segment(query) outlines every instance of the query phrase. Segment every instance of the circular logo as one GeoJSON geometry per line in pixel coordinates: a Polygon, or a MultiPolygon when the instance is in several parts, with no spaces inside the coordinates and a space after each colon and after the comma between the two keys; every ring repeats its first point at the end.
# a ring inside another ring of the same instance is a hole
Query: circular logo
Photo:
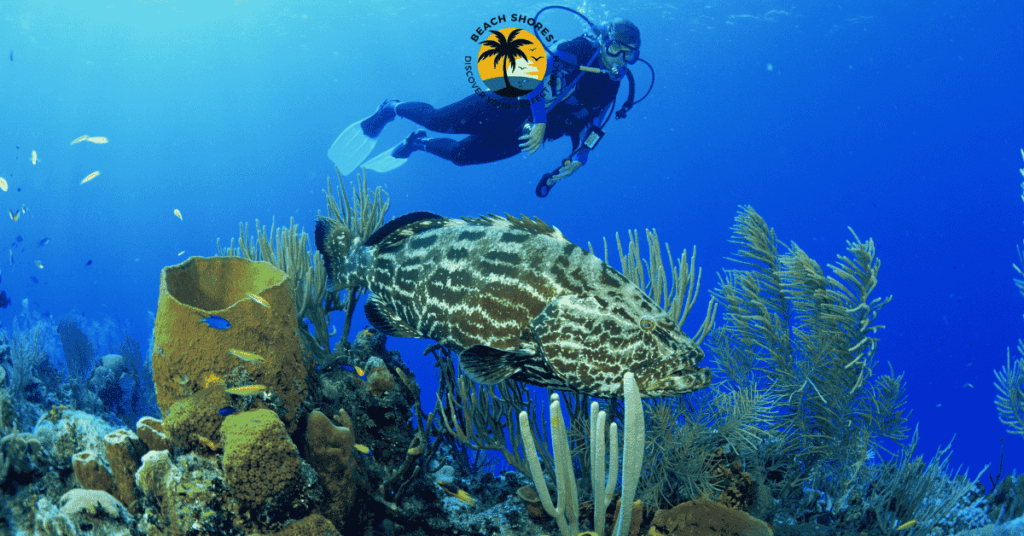
{"type": "Polygon", "coordinates": [[[491,30],[492,35],[482,42],[477,55],[477,70],[485,85],[493,92],[504,97],[515,98],[527,95],[543,81],[547,67],[547,55],[539,39],[529,31],[519,28],[511,27],[495,31],[491,30]]]}

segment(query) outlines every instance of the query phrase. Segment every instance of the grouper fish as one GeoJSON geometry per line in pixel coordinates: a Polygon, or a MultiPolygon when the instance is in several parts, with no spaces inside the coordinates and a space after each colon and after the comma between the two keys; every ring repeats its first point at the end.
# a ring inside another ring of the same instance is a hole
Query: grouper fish
{"type": "Polygon", "coordinates": [[[557,229],[537,219],[493,216],[452,219],[425,212],[404,215],[382,226],[364,242],[340,221],[319,217],[314,238],[323,258],[332,291],[361,285],[372,293],[365,305],[366,318],[378,330],[393,337],[430,338],[459,355],[460,366],[468,376],[479,383],[494,384],[510,378],[534,385],[607,398],[622,398],[622,378],[628,370],[634,373],[643,397],[678,396],[710,385],[710,370],[696,366],[705,355],[658,304],[617,270],[568,240],[557,229]]]}

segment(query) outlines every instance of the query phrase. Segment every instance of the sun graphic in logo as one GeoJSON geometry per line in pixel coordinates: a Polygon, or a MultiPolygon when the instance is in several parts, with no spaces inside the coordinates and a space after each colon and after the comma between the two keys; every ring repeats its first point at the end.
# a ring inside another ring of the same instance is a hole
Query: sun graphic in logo
{"type": "Polygon", "coordinates": [[[547,55],[540,41],[531,32],[518,28],[506,28],[498,31],[491,30],[491,36],[482,43],[478,53],[477,68],[481,79],[490,90],[504,97],[514,98],[526,95],[542,83],[547,67],[547,55]]]}

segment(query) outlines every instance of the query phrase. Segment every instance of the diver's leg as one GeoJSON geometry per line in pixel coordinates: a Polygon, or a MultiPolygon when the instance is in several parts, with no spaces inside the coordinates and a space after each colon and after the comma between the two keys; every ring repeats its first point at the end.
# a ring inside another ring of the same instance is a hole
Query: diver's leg
{"type": "Polygon", "coordinates": [[[361,122],[361,127],[365,135],[371,138],[376,138],[387,124],[391,122],[395,118],[396,114],[395,110],[400,101],[393,99],[389,99],[380,105],[375,113],[361,122]]]}
{"type": "Polygon", "coordinates": [[[487,135],[491,133],[515,129],[518,133],[522,125],[529,117],[529,109],[515,110],[501,109],[496,107],[486,99],[481,98],[474,94],[454,103],[438,109],[427,103],[421,102],[401,102],[395,109],[398,116],[408,119],[432,131],[447,134],[474,134],[487,135]]]}
{"type": "Polygon", "coordinates": [[[424,145],[423,150],[450,161],[456,165],[461,166],[488,163],[511,157],[519,153],[518,139],[514,138],[499,140],[492,136],[485,136],[471,135],[459,141],[449,138],[435,138],[423,140],[424,145]]]}

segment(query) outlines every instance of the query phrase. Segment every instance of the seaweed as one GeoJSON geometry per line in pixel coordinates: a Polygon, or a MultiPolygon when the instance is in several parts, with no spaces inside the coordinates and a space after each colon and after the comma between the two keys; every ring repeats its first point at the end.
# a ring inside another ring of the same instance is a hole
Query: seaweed
{"type": "Polygon", "coordinates": [[[651,506],[672,506],[686,500],[712,499],[744,509],[770,520],[774,516],[791,524],[810,523],[830,526],[832,531],[850,530],[893,535],[898,524],[913,519],[924,534],[953,510],[978,481],[949,471],[950,446],[940,449],[928,464],[914,455],[918,437],[916,429],[908,444],[906,390],[902,374],[897,374],[890,363],[887,372],[878,371],[879,313],[892,297],[873,297],[881,265],[872,240],[861,240],[855,232],[827,273],[794,243],[782,244],[765,222],[751,207],[740,207],[731,241],[741,246],[732,259],[741,266],[721,273],[714,297],[724,312],[722,324],[710,331],[707,341],[715,360],[717,382],[707,389],[680,398],[648,402],[647,462],[639,496],[651,506]]]}

